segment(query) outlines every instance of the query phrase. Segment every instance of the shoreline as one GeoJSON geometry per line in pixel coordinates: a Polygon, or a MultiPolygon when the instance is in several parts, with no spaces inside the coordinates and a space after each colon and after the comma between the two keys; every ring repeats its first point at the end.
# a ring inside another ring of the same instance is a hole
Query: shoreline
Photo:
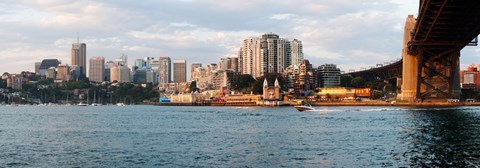
{"type": "MultiPolygon", "coordinates": [[[[386,102],[317,102],[315,103],[311,103],[312,106],[388,106],[411,107],[444,107],[467,106],[480,106],[480,102],[457,102],[453,103],[449,102],[398,102],[394,103],[386,102]]],[[[191,103],[169,102],[164,102],[160,103],[153,104],[156,106],[226,106],[237,107],[235,106],[242,107],[248,106],[269,107],[278,107],[276,106],[263,105],[259,105],[254,102],[203,102],[191,103]]],[[[279,106],[295,106],[289,104],[279,106]]]]}

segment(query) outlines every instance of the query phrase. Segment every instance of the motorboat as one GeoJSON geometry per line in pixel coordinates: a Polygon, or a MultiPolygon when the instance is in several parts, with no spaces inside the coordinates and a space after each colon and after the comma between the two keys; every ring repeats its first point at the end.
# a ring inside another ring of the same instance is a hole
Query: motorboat
{"type": "Polygon", "coordinates": [[[102,104],[96,103],[92,103],[91,106],[100,106],[102,104]]]}
{"type": "Polygon", "coordinates": [[[125,104],[123,103],[118,103],[115,105],[120,106],[125,106],[125,104]]]}
{"type": "Polygon", "coordinates": [[[297,110],[301,112],[305,111],[309,111],[316,110],[309,104],[303,104],[305,105],[294,106],[297,110]]]}

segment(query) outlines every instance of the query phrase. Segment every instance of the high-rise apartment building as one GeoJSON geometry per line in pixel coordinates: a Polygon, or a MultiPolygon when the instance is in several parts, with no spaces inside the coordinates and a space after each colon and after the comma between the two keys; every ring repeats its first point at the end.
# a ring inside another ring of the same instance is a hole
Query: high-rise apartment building
{"type": "Polygon", "coordinates": [[[272,33],[267,33],[262,35],[257,38],[248,38],[243,41],[243,45],[238,54],[238,68],[242,74],[249,74],[256,78],[262,76],[266,73],[282,73],[285,67],[294,64],[300,64],[301,60],[303,60],[303,52],[302,45],[301,41],[296,39],[290,40],[278,37],[280,36],[272,33]]]}
{"type": "Polygon", "coordinates": [[[194,77],[195,69],[203,66],[202,65],[201,63],[193,63],[191,64],[190,77],[191,75],[190,80],[194,80],[194,77]]]}
{"type": "Polygon", "coordinates": [[[302,42],[296,39],[291,39],[293,40],[286,40],[286,43],[285,47],[286,47],[284,67],[287,67],[291,65],[296,65],[301,64],[304,58],[303,55],[303,47],[302,42]]]}
{"type": "Polygon", "coordinates": [[[105,61],[104,57],[98,56],[90,58],[89,63],[89,77],[90,81],[101,82],[105,80],[105,61]]]}
{"type": "Polygon", "coordinates": [[[173,62],[173,66],[174,70],[173,75],[174,75],[173,80],[174,83],[180,83],[185,82],[187,81],[186,76],[187,73],[186,68],[186,64],[187,64],[186,60],[174,60],[173,62]]]}
{"type": "Polygon", "coordinates": [[[171,78],[172,73],[171,63],[171,59],[168,57],[160,57],[159,61],[158,74],[158,82],[161,84],[165,83],[169,83],[172,81],[171,78]]]}
{"type": "Polygon", "coordinates": [[[77,66],[80,70],[80,76],[86,76],[86,44],[77,42],[72,44],[71,55],[71,65],[73,66],[77,66]]]}

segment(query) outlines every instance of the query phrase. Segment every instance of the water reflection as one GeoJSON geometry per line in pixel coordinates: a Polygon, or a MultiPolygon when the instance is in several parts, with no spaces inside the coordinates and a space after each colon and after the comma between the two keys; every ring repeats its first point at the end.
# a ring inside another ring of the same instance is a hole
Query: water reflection
{"type": "Polygon", "coordinates": [[[480,164],[480,154],[479,147],[480,141],[479,137],[480,133],[480,118],[479,114],[475,112],[475,109],[445,109],[410,110],[410,125],[406,127],[401,140],[404,143],[405,151],[401,156],[394,156],[397,158],[402,158],[407,160],[409,165],[413,167],[465,167],[475,166],[480,164]]]}

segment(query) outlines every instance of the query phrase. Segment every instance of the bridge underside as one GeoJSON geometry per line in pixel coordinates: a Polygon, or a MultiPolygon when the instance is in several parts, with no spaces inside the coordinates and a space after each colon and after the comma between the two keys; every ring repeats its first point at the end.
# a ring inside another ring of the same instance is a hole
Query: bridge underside
{"type": "Polygon", "coordinates": [[[460,96],[459,64],[460,50],[468,45],[472,45],[472,41],[477,37],[480,32],[480,1],[476,0],[421,0],[419,15],[416,20],[416,23],[411,35],[411,39],[407,47],[408,54],[416,57],[418,69],[416,71],[416,79],[402,79],[405,80],[416,80],[416,99],[437,99],[456,98],[460,96]]]}

